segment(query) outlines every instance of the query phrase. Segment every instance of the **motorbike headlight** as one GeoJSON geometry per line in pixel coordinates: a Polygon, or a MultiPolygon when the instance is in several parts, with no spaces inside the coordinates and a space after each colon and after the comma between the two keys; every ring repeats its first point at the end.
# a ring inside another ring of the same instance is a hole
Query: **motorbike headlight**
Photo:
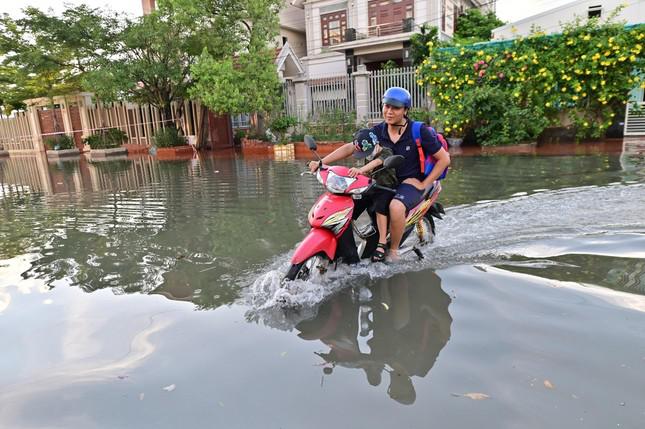
{"type": "Polygon", "coordinates": [[[335,193],[344,193],[345,191],[356,179],[337,175],[330,170],[327,177],[326,187],[330,192],[335,193]]]}

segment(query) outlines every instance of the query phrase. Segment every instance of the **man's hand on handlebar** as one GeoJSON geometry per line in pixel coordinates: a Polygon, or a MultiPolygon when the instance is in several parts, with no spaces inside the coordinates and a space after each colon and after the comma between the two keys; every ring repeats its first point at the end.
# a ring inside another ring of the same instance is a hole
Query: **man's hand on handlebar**
{"type": "Polygon", "coordinates": [[[315,173],[318,169],[320,167],[321,163],[320,161],[312,161],[310,162],[309,162],[308,166],[311,173],[315,173]]]}
{"type": "Polygon", "coordinates": [[[351,168],[350,168],[348,173],[349,177],[355,177],[360,174],[363,174],[361,170],[358,168],[353,167],[351,168]]]}

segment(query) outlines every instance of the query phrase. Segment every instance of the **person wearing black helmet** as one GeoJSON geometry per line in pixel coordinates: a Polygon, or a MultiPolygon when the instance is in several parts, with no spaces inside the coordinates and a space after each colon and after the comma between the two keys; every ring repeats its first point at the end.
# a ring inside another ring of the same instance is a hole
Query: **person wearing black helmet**
{"type": "Polygon", "coordinates": [[[421,127],[420,143],[425,155],[432,154],[437,160],[435,166],[427,177],[420,169],[420,160],[419,151],[412,135],[411,122],[407,115],[411,105],[411,95],[406,89],[398,87],[391,87],[382,96],[382,109],[383,121],[372,129],[377,136],[381,145],[392,150],[394,155],[401,155],[405,158],[403,164],[395,169],[399,183],[396,194],[389,205],[390,225],[390,243],[389,256],[391,260],[398,260],[398,250],[405,226],[405,219],[407,212],[419,203],[424,193],[450,164],[450,156],[438,140],[436,135],[430,132],[425,126],[421,127]]]}
{"type": "MultiPolygon", "coordinates": [[[[353,141],[342,146],[322,159],[324,165],[352,156],[357,159],[365,159],[365,164],[359,168],[351,168],[348,174],[352,177],[359,175],[370,175],[371,172],[380,167],[388,156],[392,156],[392,150],[381,146],[374,131],[370,129],[364,128],[355,133],[353,141]]],[[[386,255],[389,204],[394,195],[389,191],[373,189],[367,197],[356,201],[353,216],[355,220],[366,209],[372,207],[376,215],[376,221],[379,234],[379,241],[372,257],[373,262],[383,262],[386,255]]],[[[372,176],[377,184],[390,188],[396,188],[398,184],[395,170],[391,168],[377,170],[372,176]]],[[[309,167],[312,172],[316,171],[319,165],[318,161],[309,162],[309,167]]]]}

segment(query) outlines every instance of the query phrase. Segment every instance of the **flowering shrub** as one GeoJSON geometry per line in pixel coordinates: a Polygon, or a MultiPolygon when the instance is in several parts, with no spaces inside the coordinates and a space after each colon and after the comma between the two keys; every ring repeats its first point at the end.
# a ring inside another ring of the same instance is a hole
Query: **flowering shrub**
{"type": "Polygon", "coordinates": [[[611,124],[616,113],[621,113],[632,89],[638,86],[645,87],[645,76],[642,72],[645,61],[642,55],[645,32],[645,25],[626,27],[620,24],[601,23],[595,18],[583,23],[579,21],[564,25],[562,34],[549,36],[535,34],[527,38],[467,46],[445,47],[430,41],[430,53],[418,69],[420,85],[428,84],[431,96],[436,106],[436,119],[448,135],[464,135],[474,132],[482,145],[507,144],[536,138],[548,125],[574,126],[578,137],[600,137],[611,124]]]}

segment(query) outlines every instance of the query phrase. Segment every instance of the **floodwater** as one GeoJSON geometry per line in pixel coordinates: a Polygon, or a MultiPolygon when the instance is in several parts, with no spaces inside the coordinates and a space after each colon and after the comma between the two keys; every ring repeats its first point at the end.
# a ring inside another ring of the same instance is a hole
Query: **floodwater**
{"type": "Polygon", "coordinates": [[[632,141],[495,152],[457,152],[440,198],[447,209],[434,243],[424,250],[425,260],[339,268],[319,283],[294,282],[287,290],[279,286],[291,253],[307,231],[306,214],[322,188],[309,176],[300,177],[304,160],[284,161],[251,158],[235,152],[167,162],[144,157],[92,163],[84,159],[50,163],[40,156],[0,160],[0,428],[391,428],[545,428],[645,428],[645,142],[632,141]]]}

